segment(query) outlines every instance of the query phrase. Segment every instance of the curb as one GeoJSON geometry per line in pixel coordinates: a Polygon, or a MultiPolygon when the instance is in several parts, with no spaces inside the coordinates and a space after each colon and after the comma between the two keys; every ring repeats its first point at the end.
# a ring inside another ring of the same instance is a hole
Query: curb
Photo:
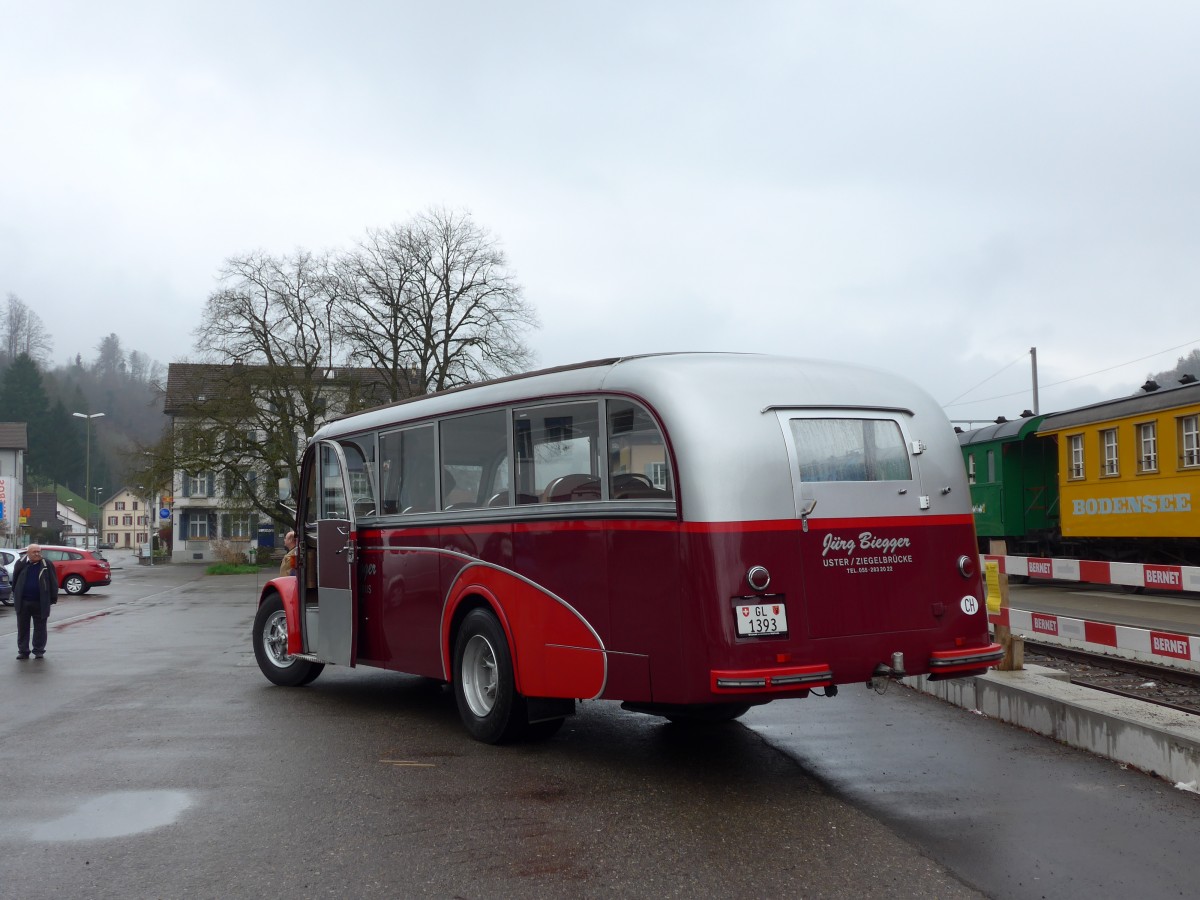
{"type": "Polygon", "coordinates": [[[951,703],[1052,738],[1063,743],[1162,777],[1176,784],[1200,782],[1200,716],[1108,694],[1070,683],[1064,673],[1032,664],[1019,671],[993,671],[973,678],[931,682],[924,675],[906,681],[910,686],[951,703]]]}

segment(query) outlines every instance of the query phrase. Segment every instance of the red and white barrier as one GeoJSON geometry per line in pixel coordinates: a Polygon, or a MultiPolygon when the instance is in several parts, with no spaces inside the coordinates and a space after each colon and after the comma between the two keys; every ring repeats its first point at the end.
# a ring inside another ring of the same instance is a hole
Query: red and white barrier
{"type": "Polygon", "coordinates": [[[1142,587],[1171,591],[1200,591],[1200,567],[1110,562],[1087,560],[989,555],[984,555],[981,560],[999,562],[1001,573],[1016,576],[1026,576],[1032,579],[1061,580],[1132,587],[1142,587]]]}
{"type": "Polygon", "coordinates": [[[1001,608],[999,614],[989,614],[989,622],[994,625],[1007,625],[1014,634],[1022,634],[1030,640],[1070,647],[1185,669],[1200,671],[1200,636],[1124,626],[1014,608],[1001,608]]]}

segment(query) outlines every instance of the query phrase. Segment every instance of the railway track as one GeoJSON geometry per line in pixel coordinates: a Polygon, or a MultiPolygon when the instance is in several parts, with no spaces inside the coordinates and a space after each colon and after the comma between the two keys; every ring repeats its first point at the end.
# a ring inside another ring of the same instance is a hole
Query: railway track
{"type": "Polygon", "coordinates": [[[1072,683],[1114,694],[1148,702],[1200,716],[1200,674],[1155,665],[1148,663],[1030,641],[1027,637],[1025,644],[1025,661],[1067,672],[1072,683]]]}

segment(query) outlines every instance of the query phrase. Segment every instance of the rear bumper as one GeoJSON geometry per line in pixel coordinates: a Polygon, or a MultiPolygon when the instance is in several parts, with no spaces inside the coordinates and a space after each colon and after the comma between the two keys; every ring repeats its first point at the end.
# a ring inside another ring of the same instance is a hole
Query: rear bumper
{"type": "Polygon", "coordinates": [[[710,685],[713,694],[736,694],[786,692],[828,686],[833,683],[833,673],[829,665],[813,665],[741,670],[712,670],[710,674],[710,685]]]}
{"type": "MultiPolygon", "coordinates": [[[[825,664],[814,665],[710,671],[710,690],[715,695],[743,695],[747,694],[770,695],[831,686],[835,683],[832,666],[825,664]]],[[[955,678],[982,673],[1003,658],[1004,650],[998,643],[978,647],[932,652],[927,664],[930,679],[955,678]]]]}
{"type": "Polygon", "coordinates": [[[930,677],[935,679],[941,677],[962,677],[969,674],[981,673],[1002,659],[1005,651],[997,642],[981,647],[933,652],[928,663],[930,677]]]}

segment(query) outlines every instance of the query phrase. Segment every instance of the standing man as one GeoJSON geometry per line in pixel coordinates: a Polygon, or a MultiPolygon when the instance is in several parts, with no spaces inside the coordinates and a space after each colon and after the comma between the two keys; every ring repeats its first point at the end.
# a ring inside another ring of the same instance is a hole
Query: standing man
{"type": "Polygon", "coordinates": [[[284,538],[284,544],[286,551],[280,565],[280,575],[291,575],[295,574],[296,541],[295,531],[289,529],[284,538]]]}
{"type": "Polygon", "coordinates": [[[28,659],[30,652],[30,624],[33,620],[32,651],[35,658],[40,659],[44,656],[47,639],[47,623],[51,606],[57,602],[58,584],[56,574],[52,564],[43,560],[40,545],[32,544],[26,548],[26,554],[17,561],[14,567],[13,596],[16,604],[18,627],[18,660],[28,659]]]}

